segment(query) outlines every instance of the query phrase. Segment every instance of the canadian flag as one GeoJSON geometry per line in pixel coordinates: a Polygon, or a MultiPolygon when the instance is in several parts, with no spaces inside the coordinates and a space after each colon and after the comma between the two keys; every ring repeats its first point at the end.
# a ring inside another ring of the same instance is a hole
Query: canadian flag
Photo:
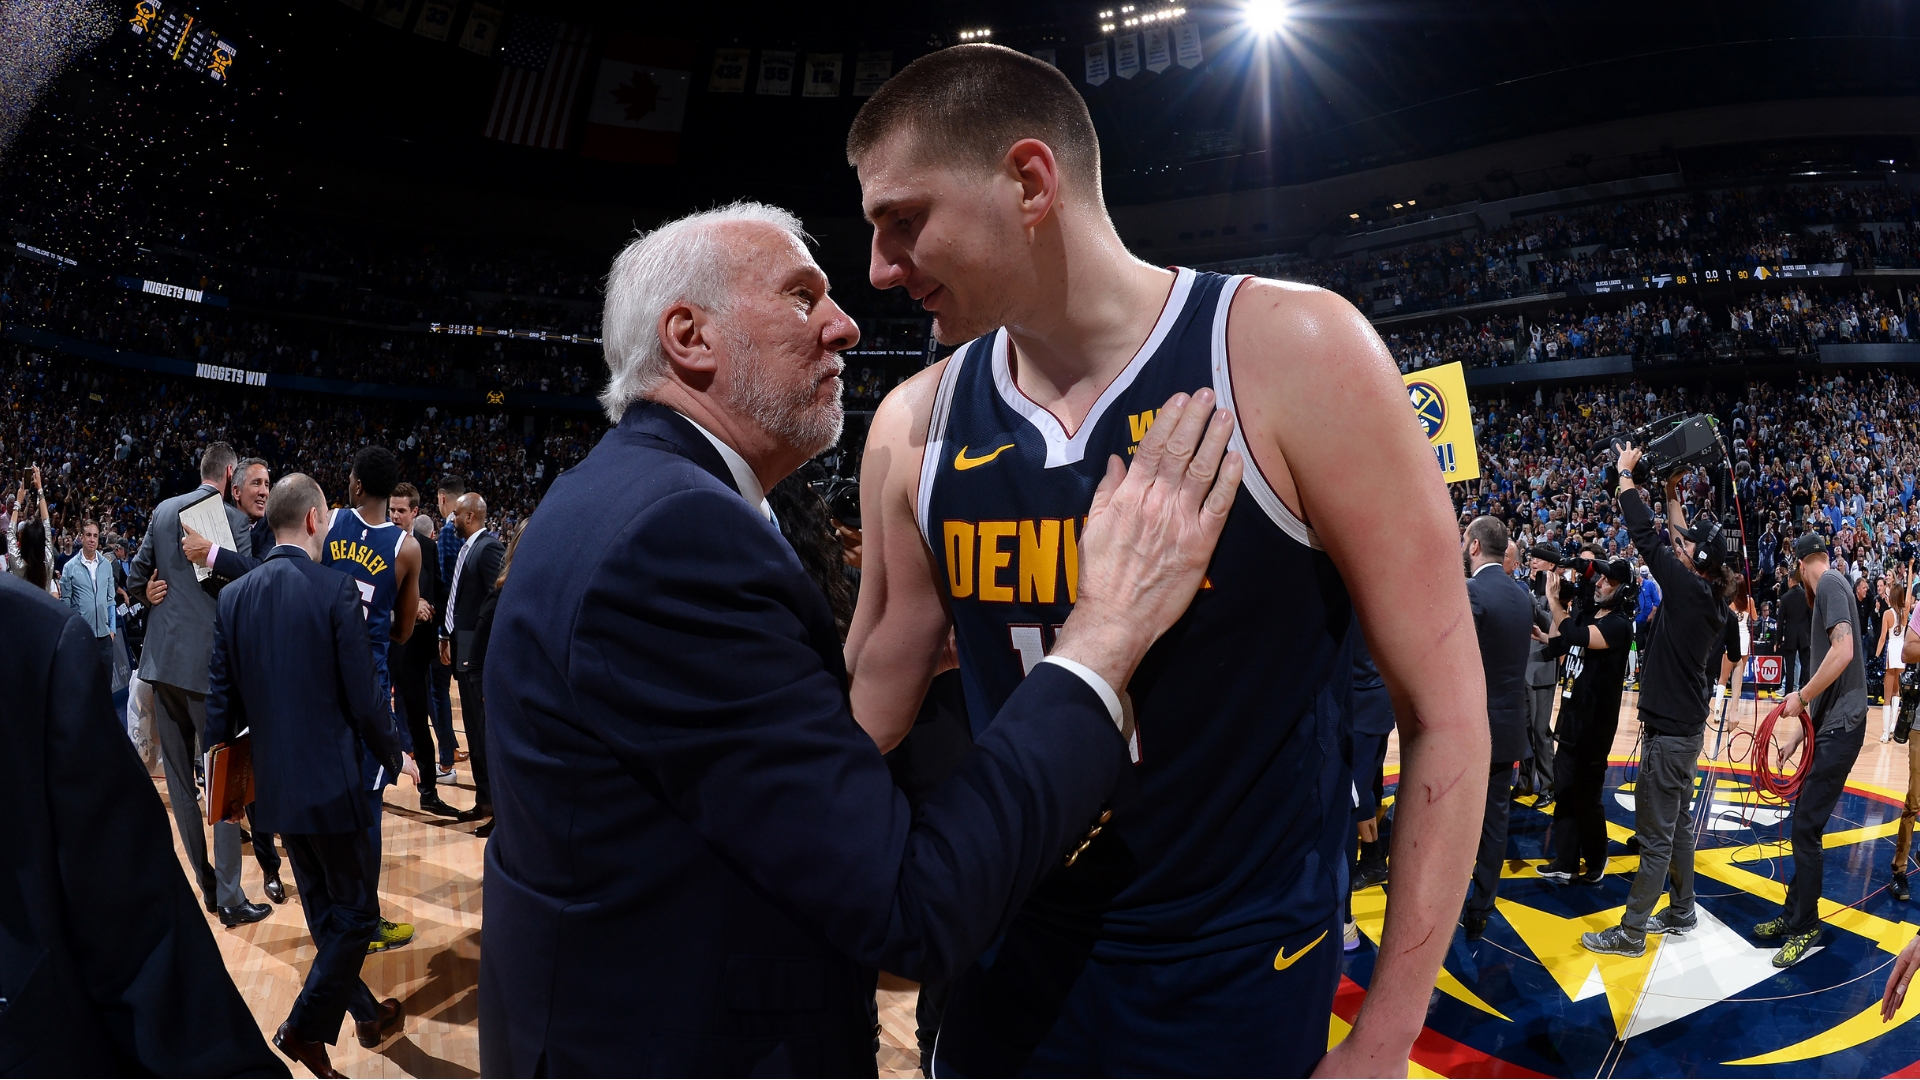
{"type": "Polygon", "coordinates": [[[620,34],[611,40],[604,51],[587,118],[581,154],[613,161],[675,165],[694,65],[694,48],[690,43],[620,34]]]}

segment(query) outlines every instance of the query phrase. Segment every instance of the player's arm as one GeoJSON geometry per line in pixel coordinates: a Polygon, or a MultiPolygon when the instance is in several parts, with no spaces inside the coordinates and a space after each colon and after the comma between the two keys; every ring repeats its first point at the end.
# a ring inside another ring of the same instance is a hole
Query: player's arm
{"type": "Polygon", "coordinates": [[[396,553],[396,573],[398,580],[398,590],[394,608],[390,621],[390,635],[392,642],[406,643],[414,629],[419,603],[419,588],[422,560],[419,544],[413,536],[405,535],[396,553]]]}
{"type": "Polygon", "coordinates": [[[916,518],[920,476],[933,401],[945,362],[925,369],[889,394],[876,410],[865,447],[860,476],[863,564],[859,595],[845,650],[853,715],[884,753],[897,745],[910,729],[938,665],[949,632],[950,615],[941,591],[940,575],[916,518]]]}
{"type": "Polygon", "coordinates": [[[1387,349],[1353,305],[1324,290],[1257,280],[1244,286],[1232,304],[1228,336],[1236,403],[1256,463],[1281,498],[1314,529],[1347,586],[1394,705],[1403,754],[1395,821],[1393,896],[1369,993],[1348,1039],[1321,1061],[1316,1076],[1403,1076],[1410,1046],[1422,1027],[1432,988],[1457,923],[1480,832],[1490,748],[1485,685],[1460,557],[1460,532],[1432,451],[1410,412],[1406,391],[1387,349]]]}

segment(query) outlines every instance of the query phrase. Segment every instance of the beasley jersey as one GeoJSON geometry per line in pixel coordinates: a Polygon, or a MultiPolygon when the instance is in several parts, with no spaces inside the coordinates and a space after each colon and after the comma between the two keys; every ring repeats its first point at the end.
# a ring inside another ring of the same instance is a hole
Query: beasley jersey
{"type": "MultiPolygon", "coordinates": [[[[1248,466],[1200,592],[1184,616],[1147,654],[1128,687],[1136,722],[1132,773],[1114,799],[1114,818],[1074,865],[1057,868],[1027,902],[1027,914],[1092,938],[1101,959],[1179,959],[1326,925],[1346,888],[1344,841],[1351,822],[1350,741],[1345,721],[1353,680],[1345,639],[1352,611],[1345,585],[1313,535],[1272,492],[1236,430],[1231,444],[1248,466]]],[[[949,358],[935,397],[916,510],[950,600],[970,721],[979,733],[1047,650],[1075,600],[1083,522],[1110,455],[1130,456],[1168,397],[1211,385],[1222,408],[1234,404],[1226,360],[1226,317],[1241,278],[1180,270],[1154,331],[1072,434],[1016,387],[1009,369],[1010,340],[1004,329],[964,345],[949,358]]]]}
{"type": "Polygon", "coordinates": [[[369,526],[353,508],[342,508],[335,512],[328,534],[322,563],[340,569],[355,578],[361,596],[373,652],[375,673],[383,690],[391,688],[387,656],[391,640],[391,615],[398,596],[397,554],[406,533],[390,521],[369,526]]]}

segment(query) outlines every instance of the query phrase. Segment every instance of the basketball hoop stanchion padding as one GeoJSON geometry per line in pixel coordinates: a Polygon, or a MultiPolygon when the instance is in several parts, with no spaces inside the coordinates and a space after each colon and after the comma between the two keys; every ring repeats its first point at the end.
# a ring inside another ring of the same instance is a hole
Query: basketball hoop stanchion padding
{"type": "Polygon", "coordinates": [[[1802,722],[1807,729],[1801,752],[1790,776],[1777,773],[1769,760],[1768,747],[1773,746],[1773,734],[1777,720],[1783,715],[1785,702],[1781,701],[1761,720],[1754,735],[1754,757],[1752,769],[1756,791],[1784,803],[1789,803],[1795,798],[1813,761],[1814,749],[1814,732],[1803,717],[1802,722]]]}

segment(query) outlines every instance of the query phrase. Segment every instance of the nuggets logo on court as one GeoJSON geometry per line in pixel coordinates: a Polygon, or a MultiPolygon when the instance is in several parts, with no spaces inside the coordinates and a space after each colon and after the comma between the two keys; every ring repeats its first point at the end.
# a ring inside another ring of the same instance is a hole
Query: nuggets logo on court
{"type": "MultiPolygon", "coordinates": [[[[1537,874],[1554,840],[1552,806],[1529,796],[1515,802],[1496,906],[1483,940],[1469,944],[1456,930],[1413,1058],[1411,1075],[1470,1076],[1912,1076],[1920,1058],[1920,987],[1886,1024],[1880,1018],[1881,995],[1892,960],[1913,937],[1920,905],[1897,902],[1886,889],[1902,807],[1899,793],[1849,782],[1823,838],[1826,855],[1818,950],[1786,970],[1771,966],[1780,942],[1758,939],[1753,926],[1779,915],[1792,862],[1788,808],[1758,795],[1744,766],[1703,759],[1691,804],[1699,926],[1685,936],[1649,935],[1643,957],[1594,954],[1580,947],[1580,934],[1619,923],[1640,859],[1632,848],[1637,768],[1632,760],[1615,758],[1605,784],[1609,857],[1605,875],[1597,886],[1555,885],[1537,874]]],[[[1329,1031],[1330,1043],[1344,1039],[1367,994],[1392,883],[1352,894],[1352,913],[1365,942],[1346,961],[1329,1031]]]]}
{"type": "Polygon", "coordinates": [[[1447,415],[1445,398],[1437,387],[1430,383],[1422,381],[1407,382],[1409,398],[1425,436],[1430,440],[1438,436],[1445,426],[1447,415]]]}

